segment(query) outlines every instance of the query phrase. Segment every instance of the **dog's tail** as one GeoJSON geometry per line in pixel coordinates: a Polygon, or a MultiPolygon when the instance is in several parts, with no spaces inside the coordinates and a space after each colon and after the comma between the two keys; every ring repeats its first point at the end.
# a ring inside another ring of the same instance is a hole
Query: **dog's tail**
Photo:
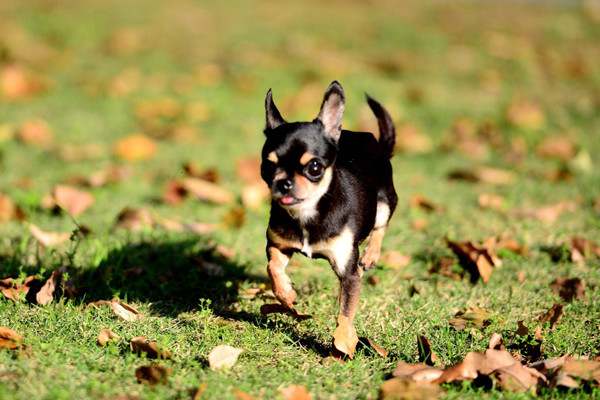
{"type": "Polygon", "coordinates": [[[381,104],[366,94],[366,98],[369,106],[377,119],[379,128],[379,141],[382,151],[388,158],[392,158],[396,140],[396,134],[394,125],[390,115],[381,104]]]}

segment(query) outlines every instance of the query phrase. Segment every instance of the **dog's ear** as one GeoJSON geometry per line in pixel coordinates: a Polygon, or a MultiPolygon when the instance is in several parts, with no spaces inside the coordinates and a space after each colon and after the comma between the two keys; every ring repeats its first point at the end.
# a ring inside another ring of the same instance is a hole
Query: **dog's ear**
{"type": "Polygon", "coordinates": [[[286,122],[281,115],[274,102],[272,96],[272,92],[270,88],[266,94],[265,101],[266,124],[265,131],[264,129],[265,134],[283,124],[286,122]]]}
{"type": "Polygon", "coordinates": [[[326,90],[319,114],[317,118],[323,125],[326,135],[333,139],[336,143],[341,135],[341,126],[342,118],[345,106],[345,98],[343,88],[337,81],[333,81],[326,90]]]}

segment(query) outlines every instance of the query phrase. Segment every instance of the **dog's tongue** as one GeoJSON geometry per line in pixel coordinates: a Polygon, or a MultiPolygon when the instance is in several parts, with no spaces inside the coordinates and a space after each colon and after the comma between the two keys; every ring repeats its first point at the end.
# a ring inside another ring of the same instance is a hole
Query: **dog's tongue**
{"type": "Polygon", "coordinates": [[[281,203],[286,205],[290,204],[294,202],[294,198],[291,196],[285,196],[281,198],[281,203]]]}

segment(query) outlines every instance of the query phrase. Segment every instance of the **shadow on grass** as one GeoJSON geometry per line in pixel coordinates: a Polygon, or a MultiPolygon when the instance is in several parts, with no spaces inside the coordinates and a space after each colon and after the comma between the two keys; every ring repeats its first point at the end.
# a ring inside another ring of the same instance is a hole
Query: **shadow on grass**
{"type": "Polygon", "coordinates": [[[137,301],[150,303],[153,312],[163,315],[174,316],[182,312],[195,309],[201,301],[210,300],[209,305],[217,315],[238,300],[238,287],[241,282],[264,282],[266,278],[246,273],[246,266],[220,256],[213,247],[194,239],[162,241],[145,241],[127,244],[122,247],[112,250],[96,269],[88,270],[71,277],[76,290],[74,298],[83,302],[109,299],[116,296],[127,301],[137,301]]]}

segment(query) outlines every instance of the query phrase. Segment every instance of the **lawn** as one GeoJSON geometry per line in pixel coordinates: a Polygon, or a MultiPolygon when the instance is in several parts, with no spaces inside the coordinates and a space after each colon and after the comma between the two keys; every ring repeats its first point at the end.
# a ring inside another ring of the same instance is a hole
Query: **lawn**
{"type": "MultiPolygon", "coordinates": [[[[0,226],[0,278],[14,278],[17,285],[34,275],[42,285],[56,270],[63,275],[49,305],[23,292],[13,300],[0,295],[0,327],[9,327],[24,337],[16,350],[0,349],[0,399],[135,399],[191,398],[197,388],[203,388],[202,398],[283,398],[282,388],[303,384],[315,399],[375,398],[400,361],[418,363],[417,336],[428,338],[439,367],[459,363],[469,351],[484,351],[492,334],[500,332],[509,351],[532,361],[567,355],[591,358],[600,356],[600,250],[590,245],[580,258],[572,245],[574,236],[600,243],[600,9],[595,2],[535,2],[251,1],[63,0],[8,1],[0,2],[0,226]],[[261,305],[273,302],[266,273],[265,236],[269,203],[246,198],[247,187],[260,188],[254,174],[263,141],[263,98],[268,87],[287,120],[314,119],[325,88],[335,78],[343,84],[347,98],[344,128],[376,129],[363,97],[366,91],[387,107],[397,123],[398,148],[392,161],[399,204],[383,244],[386,258],[365,275],[356,325],[359,336],[371,339],[390,353],[384,358],[364,343],[351,361],[329,358],[337,308],[337,279],[327,264],[295,255],[288,269],[298,293],[298,310],[313,317],[302,322],[281,314],[261,315],[261,305]],[[481,243],[491,237],[509,238],[528,250],[517,253],[501,248],[487,284],[449,248],[446,240],[481,243]],[[57,208],[57,184],[83,191],[93,204],[71,214],[57,208]],[[223,343],[243,350],[233,368],[215,371],[209,367],[208,354],[223,343]],[[179,187],[192,173],[218,181],[207,195],[217,202],[200,201],[179,187]],[[144,335],[172,356],[153,361],[130,350],[130,339],[144,335]],[[135,369],[153,362],[170,370],[166,381],[155,385],[137,382],[135,369]],[[458,329],[449,323],[458,312],[475,307],[486,311],[485,322],[458,329]],[[143,317],[126,322],[99,300],[118,299],[138,309],[143,317]],[[550,284],[562,278],[579,278],[586,288],[567,301],[550,284]],[[555,326],[538,320],[554,304],[563,304],[563,316],[555,326]],[[104,346],[97,345],[98,333],[107,327],[120,337],[104,346]],[[43,245],[31,224],[62,239],[43,245]],[[519,320],[529,329],[529,334],[517,334],[519,320]]],[[[535,390],[520,393],[502,390],[497,381],[443,383],[444,398],[533,398],[535,390]]],[[[537,387],[539,398],[600,398],[599,382],[580,382],[580,389],[537,387]]]]}

